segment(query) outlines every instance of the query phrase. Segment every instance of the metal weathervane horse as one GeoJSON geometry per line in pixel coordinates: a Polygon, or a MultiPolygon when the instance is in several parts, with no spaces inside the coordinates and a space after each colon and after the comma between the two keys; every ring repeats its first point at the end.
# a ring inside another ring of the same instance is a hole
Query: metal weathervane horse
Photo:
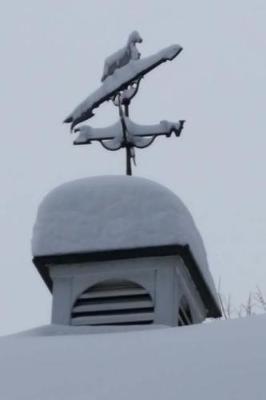
{"type": "Polygon", "coordinates": [[[122,148],[126,148],[126,171],[127,175],[132,175],[132,170],[131,159],[135,164],[135,148],[145,148],[151,145],[157,136],[162,136],[170,137],[173,132],[176,136],[180,136],[185,121],[181,120],[177,122],[162,121],[157,125],[138,125],[129,118],[129,107],[132,99],[134,98],[138,91],[141,79],[148,73],[162,63],[168,61],[172,61],[183,49],[178,45],[173,45],[163,49],[158,53],[142,59],[136,45],[142,42],[142,38],[136,30],[130,34],[125,46],[117,51],[106,59],[102,79],[102,85],[97,89],[80,104],[74,110],[63,122],[71,124],[71,130],[78,134],[77,138],[73,141],[75,145],[81,145],[90,144],[94,141],[98,141],[105,149],[113,151],[118,150],[122,148]],[[112,99],[114,105],[119,109],[119,120],[114,124],[105,128],[94,128],[88,125],[77,125],[90,118],[94,115],[93,110],[98,107],[104,102],[112,99]]]}

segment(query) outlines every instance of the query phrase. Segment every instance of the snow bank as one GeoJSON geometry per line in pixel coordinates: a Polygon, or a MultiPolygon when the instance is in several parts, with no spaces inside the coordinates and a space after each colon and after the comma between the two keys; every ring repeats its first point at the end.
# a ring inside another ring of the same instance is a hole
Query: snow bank
{"type": "Polygon", "coordinates": [[[72,336],[74,335],[101,334],[108,334],[116,332],[122,333],[123,332],[145,330],[163,329],[167,329],[168,326],[156,324],[138,325],[117,325],[85,326],[60,325],[56,324],[51,324],[49,325],[42,326],[25,331],[10,335],[11,338],[18,337],[22,337],[51,336],[63,336],[68,335],[72,336]]]}
{"type": "Polygon", "coordinates": [[[37,336],[12,336],[0,339],[0,398],[4,400],[82,400],[92,399],[103,400],[134,400],[138,399],[159,400],[174,400],[178,399],[191,400],[199,399],[210,400],[265,400],[265,379],[266,361],[265,342],[266,316],[230,321],[218,321],[211,324],[197,325],[179,328],[170,328],[117,333],[58,336],[37,336]]]}

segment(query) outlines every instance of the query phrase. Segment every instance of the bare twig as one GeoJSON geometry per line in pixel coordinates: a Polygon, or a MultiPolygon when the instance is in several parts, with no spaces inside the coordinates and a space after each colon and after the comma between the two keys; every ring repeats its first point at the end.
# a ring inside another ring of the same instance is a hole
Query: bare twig
{"type": "Polygon", "coordinates": [[[266,311],[266,299],[263,294],[260,288],[259,287],[258,285],[256,288],[256,291],[254,295],[254,299],[257,305],[265,311],[266,311]]]}
{"type": "Polygon", "coordinates": [[[222,313],[222,318],[226,319],[239,318],[254,315],[266,310],[266,298],[260,288],[257,286],[255,292],[250,292],[246,301],[246,302],[235,308],[232,304],[232,300],[230,295],[223,295],[221,288],[221,278],[218,282],[217,289],[218,297],[222,313]]]}

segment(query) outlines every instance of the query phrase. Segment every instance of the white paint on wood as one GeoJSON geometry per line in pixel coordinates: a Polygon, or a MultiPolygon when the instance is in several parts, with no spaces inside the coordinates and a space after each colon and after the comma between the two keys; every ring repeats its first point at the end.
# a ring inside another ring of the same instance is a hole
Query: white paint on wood
{"type": "Polygon", "coordinates": [[[154,313],[153,312],[147,313],[143,312],[145,313],[128,314],[110,315],[102,315],[87,317],[80,317],[72,319],[72,325],[94,325],[99,324],[130,323],[134,322],[135,323],[148,321],[152,321],[154,317],[154,313]]]}
{"type": "Polygon", "coordinates": [[[136,299],[133,301],[125,301],[127,302],[119,301],[114,302],[116,303],[88,304],[84,305],[76,306],[73,308],[72,313],[89,312],[99,311],[112,310],[126,310],[142,308],[149,308],[153,307],[153,304],[151,300],[146,300],[140,301],[136,299]]]}
{"type": "Polygon", "coordinates": [[[89,292],[85,293],[80,296],[80,299],[85,299],[102,298],[107,297],[126,296],[130,296],[146,294],[148,292],[144,289],[140,288],[135,288],[137,289],[124,289],[118,290],[120,289],[114,290],[106,290],[94,292],[89,292]]]}

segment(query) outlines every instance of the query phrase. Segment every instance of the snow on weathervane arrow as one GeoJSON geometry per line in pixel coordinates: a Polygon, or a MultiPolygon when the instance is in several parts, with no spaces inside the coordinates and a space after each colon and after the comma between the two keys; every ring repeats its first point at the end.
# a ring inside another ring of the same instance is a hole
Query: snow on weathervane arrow
{"type": "Polygon", "coordinates": [[[173,132],[176,136],[180,136],[185,121],[181,120],[177,122],[162,121],[156,125],[140,125],[133,122],[129,117],[129,106],[132,99],[137,93],[141,79],[148,73],[164,62],[171,61],[183,50],[179,45],[173,45],[163,49],[156,54],[141,59],[136,44],[142,42],[142,39],[136,30],[130,34],[126,45],[110,56],[105,61],[102,79],[102,85],[89,96],[80,104],[73,111],[63,122],[71,124],[71,130],[79,134],[73,144],[80,145],[90,144],[94,141],[99,141],[104,148],[114,151],[122,148],[126,148],[126,171],[127,175],[132,175],[131,159],[135,162],[135,147],[140,148],[145,148],[152,144],[156,137],[161,136],[170,137],[173,132]],[[77,125],[84,121],[89,119],[94,116],[93,110],[98,107],[104,102],[112,99],[114,105],[118,107],[119,113],[119,120],[114,124],[105,128],[94,128],[88,125],[77,125]]]}

